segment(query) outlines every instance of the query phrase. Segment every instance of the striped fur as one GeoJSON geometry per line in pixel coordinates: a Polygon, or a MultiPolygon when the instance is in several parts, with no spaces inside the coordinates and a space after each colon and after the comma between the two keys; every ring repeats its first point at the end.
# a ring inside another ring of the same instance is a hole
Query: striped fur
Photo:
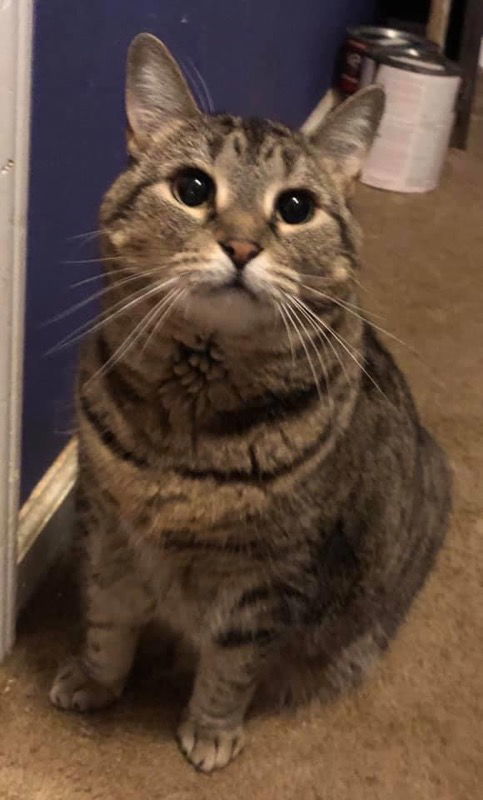
{"type": "Polygon", "coordinates": [[[108,192],[101,207],[102,243],[108,289],[100,322],[83,346],[78,385],[78,410],[80,449],[79,520],[86,534],[86,640],[82,655],[61,670],[50,693],[54,704],[82,710],[107,704],[122,693],[142,627],[160,617],[198,654],[194,688],[178,732],[181,749],[195,766],[207,772],[225,765],[243,746],[243,719],[252,701],[269,697],[278,707],[327,696],[356,684],[390,641],[430,568],[444,533],[449,504],[448,472],[441,452],[421,426],[404,378],[357,309],[357,283],[359,232],[345,202],[382,112],[380,90],[371,90],[333,114],[310,138],[273,122],[199,113],[170,55],[154,37],[141,36],[133,44],[128,69],[128,110],[132,163],[108,192]],[[183,206],[170,191],[173,173],[192,165],[212,176],[217,189],[214,201],[202,209],[183,206]],[[273,211],[278,194],[291,187],[309,190],[317,203],[313,218],[298,226],[283,223],[273,211]],[[244,267],[244,289],[230,286],[234,267],[218,243],[235,238],[257,242],[262,251],[244,267]]]}

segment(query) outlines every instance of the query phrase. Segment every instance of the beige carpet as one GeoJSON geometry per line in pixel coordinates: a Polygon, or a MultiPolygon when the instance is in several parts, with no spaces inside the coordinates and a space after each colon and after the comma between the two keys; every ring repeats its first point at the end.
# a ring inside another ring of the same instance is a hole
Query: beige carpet
{"type": "Polygon", "coordinates": [[[57,659],[64,653],[75,630],[75,609],[68,569],[57,569],[31,604],[20,623],[17,646],[0,673],[0,796],[5,800],[128,800],[142,798],[169,800],[272,800],[478,800],[483,797],[483,618],[482,575],[483,538],[483,160],[453,152],[440,190],[425,196],[403,196],[361,188],[356,202],[366,231],[366,304],[383,315],[386,326],[409,346],[390,345],[407,372],[425,420],[449,452],[455,475],[454,517],[448,541],[436,569],[395,644],[370,682],[360,692],[301,720],[269,719],[249,723],[249,745],[240,759],[223,772],[207,777],[196,774],[182,759],[171,736],[182,698],[149,672],[134,680],[124,700],[114,709],[87,717],[59,713],[48,705],[47,690],[57,659]]]}

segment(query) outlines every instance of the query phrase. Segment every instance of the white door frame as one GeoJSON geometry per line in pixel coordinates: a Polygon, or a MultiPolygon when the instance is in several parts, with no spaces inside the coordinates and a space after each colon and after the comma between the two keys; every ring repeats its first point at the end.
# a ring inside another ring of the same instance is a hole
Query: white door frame
{"type": "Polygon", "coordinates": [[[33,0],[0,0],[0,661],[8,651],[14,640],[16,599],[18,498],[20,467],[25,286],[26,280],[26,243],[28,192],[33,16],[33,0]]]}

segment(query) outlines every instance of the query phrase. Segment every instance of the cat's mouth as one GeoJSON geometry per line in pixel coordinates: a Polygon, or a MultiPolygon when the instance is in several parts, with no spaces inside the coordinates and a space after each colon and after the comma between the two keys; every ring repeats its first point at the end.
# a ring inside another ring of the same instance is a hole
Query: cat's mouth
{"type": "Polygon", "coordinates": [[[201,324],[204,329],[234,334],[247,333],[260,325],[264,325],[271,320],[271,306],[269,302],[264,302],[263,293],[252,287],[243,275],[233,274],[220,281],[206,282],[198,286],[183,299],[184,316],[192,322],[201,324]]]}
{"type": "Polygon", "coordinates": [[[248,285],[243,276],[237,273],[227,281],[222,286],[218,287],[218,291],[226,291],[237,292],[248,295],[250,297],[254,300],[258,300],[258,297],[254,290],[248,285]]]}
{"type": "Polygon", "coordinates": [[[203,292],[210,295],[233,294],[237,294],[248,297],[255,301],[260,299],[258,295],[252,287],[247,282],[241,274],[237,273],[222,283],[203,287],[203,292]]]}

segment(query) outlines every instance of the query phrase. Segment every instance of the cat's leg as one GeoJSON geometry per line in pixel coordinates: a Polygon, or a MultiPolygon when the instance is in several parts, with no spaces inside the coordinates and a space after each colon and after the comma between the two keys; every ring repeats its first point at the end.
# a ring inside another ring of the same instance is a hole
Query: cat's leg
{"type": "Polygon", "coordinates": [[[201,651],[199,665],[191,698],[178,729],[178,740],[182,752],[197,769],[207,772],[223,767],[239,754],[244,744],[243,722],[246,711],[255,690],[260,667],[264,657],[264,649],[252,643],[227,642],[207,644],[201,651]]]}
{"type": "Polygon", "coordinates": [[[50,692],[51,703],[61,708],[82,711],[94,710],[110,704],[120,696],[132,664],[140,630],[152,611],[153,602],[147,590],[133,571],[128,559],[117,549],[109,555],[103,552],[103,559],[96,564],[96,570],[90,570],[86,594],[86,631],[83,649],[80,656],[71,659],[59,669],[50,692]]]}

